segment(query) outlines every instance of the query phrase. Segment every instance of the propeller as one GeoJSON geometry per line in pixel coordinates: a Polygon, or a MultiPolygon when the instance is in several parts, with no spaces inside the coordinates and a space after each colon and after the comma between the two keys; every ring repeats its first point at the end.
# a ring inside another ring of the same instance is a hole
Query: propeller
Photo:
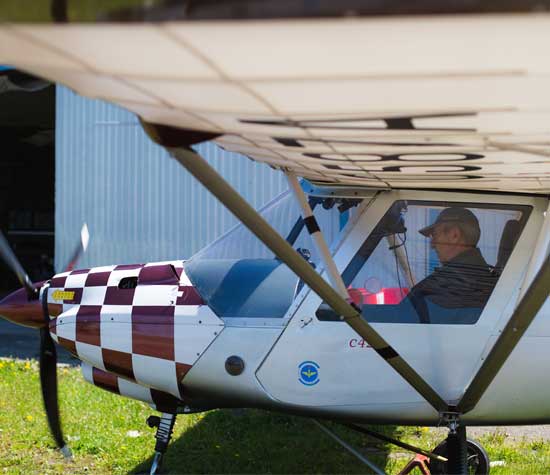
{"type": "MultiPolygon", "coordinates": [[[[41,388],[45,410],[50,430],[58,448],[66,458],[70,458],[72,454],[63,437],[60,419],[58,401],[57,368],[57,353],[54,342],[49,331],[49,326],[40,327],[40,354],[39,361],[41,388]]],[[[48,324],[49,322],[49,315],[47,307],[47,290],[48,284],[44,284],[42,298],[42,309],[48,324]]]]}
{"type": "MultiPolygon", "coordinates": [[[[40,301],[44,324],[40,326],[40,354],[39,361],[41,388],[46,414],[50,430],[55,441],[62,454],[68,459],[72,456],[71,452],[64,439],[61,427],[58,402],[57,365],[57,351],[49,330],[49,324],[50,320],[47,303],[47,291],[50,284],[46,283],[41,287],[41,298],[39,289],[32,282],[12,250],[2,232],[0,230],[0,256],[17,277],[27,294],[27,306],[23,303],[24,312],[29,313],[28,302],[34,301],[36,304],[40,298],[40,301]]],[[[67,270],[72,270],[78,260],[86,250],[89,242],[89,232],[86,224],[84,224],[81,231],[81,242],[73,254],[67,266],[67,270]]],[[[22,320],[21,323],[29,323],[22,320]]],[[[15,299],[11,298],[10,303],[15,299]]]]}
{"type": "Polygon", "coordinates": [[[84,223],[81,229],[80,235],[81,239],[79,244],[76,248],[64,270],[65,272],[72,271],[79,260],[86,251],[89,243],[89,231],[86,223],[84,223]]]}
{"type": "Polygon", "coordinates": [[[28,275],[13,252],[2,232],[0,230],[0,255],[8,266],[14,273],[27,292],[29,300],[34,300],[38,299],[38,291],[33,284],[28,275]]]}

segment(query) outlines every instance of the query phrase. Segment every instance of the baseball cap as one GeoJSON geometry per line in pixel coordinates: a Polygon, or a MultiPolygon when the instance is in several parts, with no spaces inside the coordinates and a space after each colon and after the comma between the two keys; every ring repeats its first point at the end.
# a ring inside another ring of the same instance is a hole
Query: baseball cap
{"type": "Polygon", "coordinates": [[[422,235],[429,237],[432,235],[434,228],[440,224],[447,223],[466,224],[474,227],[480,232],[479,222],[475,215],[470,210],[459,207],[450,207],[452,208],[447,208],[441,211],[434,223],[419,230],[422,235]]]}

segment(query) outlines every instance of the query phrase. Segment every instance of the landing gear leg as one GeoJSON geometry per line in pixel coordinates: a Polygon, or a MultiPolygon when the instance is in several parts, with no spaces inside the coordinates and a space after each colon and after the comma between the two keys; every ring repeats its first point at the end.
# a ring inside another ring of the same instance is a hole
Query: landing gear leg
{"type": "Polygon", "coordinates": [[[449,433],[447,439],[448,474],[468,475],[468,465],[467,467],[468,459],[466,433],[466,427],[458,422],[457,426],[449,428],[449,433]]]}
{"type": "Polygon", "coordinates": [[[446,463],[436,459],[430,461],[430,471],[432,475],[453,475],[457,474],[462,475],[470,474],[474,475],[488,475],[490,471],[490,462],[487,453],[479,443],[473,440],[466,439],[466,426],[461,422],[457,413],[444,413],[440,422],[449,428],[449,432],[448,437],[433,450],[433,453],[446,458],[446,463]]]}
{"type": "MultiPolygon", "coordinates": [[[[490,461],[486,452],[480,444],[473,440],[466,440],[468,457],[467,466],[467,473],[471,475],[489,475],[490,471],[490,461]]],[[[438,460],[430,460],[430,473],[433,475],[447,475],[457,473],[451,470],[446,462],[441,462],[438,460]]],[[[432,452],[446,458],[448,455],[448,439],[446,439],[436,447],[432,452]]]]}
{"type": "Polygon", "coordinates": [[[165,453],[171,439],[176,418],[176,414],[163,413],[161,417],[155,416],[150,416],[147,420],[147,424],[151,427],[157,427],[157,431],[155,436],[156,440],[155,449],[155,453],[150,471],[150,475],[158,475],[161,467],[163,456],[165,453]]]}

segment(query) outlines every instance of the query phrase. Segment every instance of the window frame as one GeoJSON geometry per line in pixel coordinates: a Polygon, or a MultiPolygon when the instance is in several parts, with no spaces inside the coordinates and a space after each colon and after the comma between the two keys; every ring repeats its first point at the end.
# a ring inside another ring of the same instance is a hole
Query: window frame
{"type": "MultiPolygon", "coordinates": [[[[478,209],[489,209],[512,211],[517,211],[521,213],[519,220],[520,230],[518,240],[514,246],[512,253],[516,250],[517,245],[525,230],[534,208],[533,204],[527,203],[517,204],[504,201],[500,202],[482,202],[477,195],[473,201],[465,200],[450,200],[438,197],[431,199],[424,199],[408,198],[405,193],[399,193],[386,206],[383,212],[379,216],[375,224],[369,231],[367,236],[361,243],[341,273],[344,284],[348,287],[362,269],[384,237],[382,234],[372,242],[373,234],[378,226],[396,203],[405,201],[409,205],[439,207],[443,208],[450,207],[460,207],[478,209]]],[[[341,322],[341,318],[333,312],[322,312],[322,306],[324,302],[320,302],[315,312],[317,319],[322,322],[341,322]]],[[[509,258],[504,267],[501,271],[491,295],[492,296],[500,281],[505,269],[509,267],[510,260],[509,258]]],[[[487,306],[489,301],[482,310],[477,320],[468,327],[479,323],[487,306]]],[[[407,325],[407,323],[399,322],[376,322],[381,324],[407,325]]],[[[416,325],[430,326],[434,324],[412,323],[416,325]]],[[[452,326],[461,325],[458,323],[445,323],[452,326]]],[[[499,241],[503,238],[501,234],[499,241]]]]}

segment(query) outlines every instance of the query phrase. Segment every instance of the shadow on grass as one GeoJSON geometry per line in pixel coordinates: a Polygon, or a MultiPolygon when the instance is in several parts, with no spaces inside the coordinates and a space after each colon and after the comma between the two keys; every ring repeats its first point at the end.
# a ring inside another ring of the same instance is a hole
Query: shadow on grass
{"type": "MultiPolygon", "coordinates": [[[[0,317],[0,358],[13,358],[26,360],[39,358],[40,338],[39,332],[37,329],[20,326],[7,321],[0,317]]],[[[80,365],[80,360],[73,357],[70,353],[60,346],[56,345],[58,357],[58,362],[74,366],[80,365]]]]}
{"type": "MultiPolygon", "coordinates": [[[[221,473],[265,474],[269,473],[294,474],[319,473],[371,473],[369,469],[316,426],[312,420],[256,410],[220,410],[206,413],[200,421],[187,430],[171,444],[164,458],[162,473],[176,474],[221,473]]],[[[332,429],[381,468],[385,467],[389,452],[389,447],[345,428],[332,425],[332,429]]],[[[152,456],[132,469],[130,474],[149,473],[152,456]]],[[[390,436],[395,427],[383,427],[384,433],[390,436]]],[[[179,416],[176,424],[185,422],[186,416],[179,416]]],[[[151,454],[155,442],[151,439],[151,454]]]]}

